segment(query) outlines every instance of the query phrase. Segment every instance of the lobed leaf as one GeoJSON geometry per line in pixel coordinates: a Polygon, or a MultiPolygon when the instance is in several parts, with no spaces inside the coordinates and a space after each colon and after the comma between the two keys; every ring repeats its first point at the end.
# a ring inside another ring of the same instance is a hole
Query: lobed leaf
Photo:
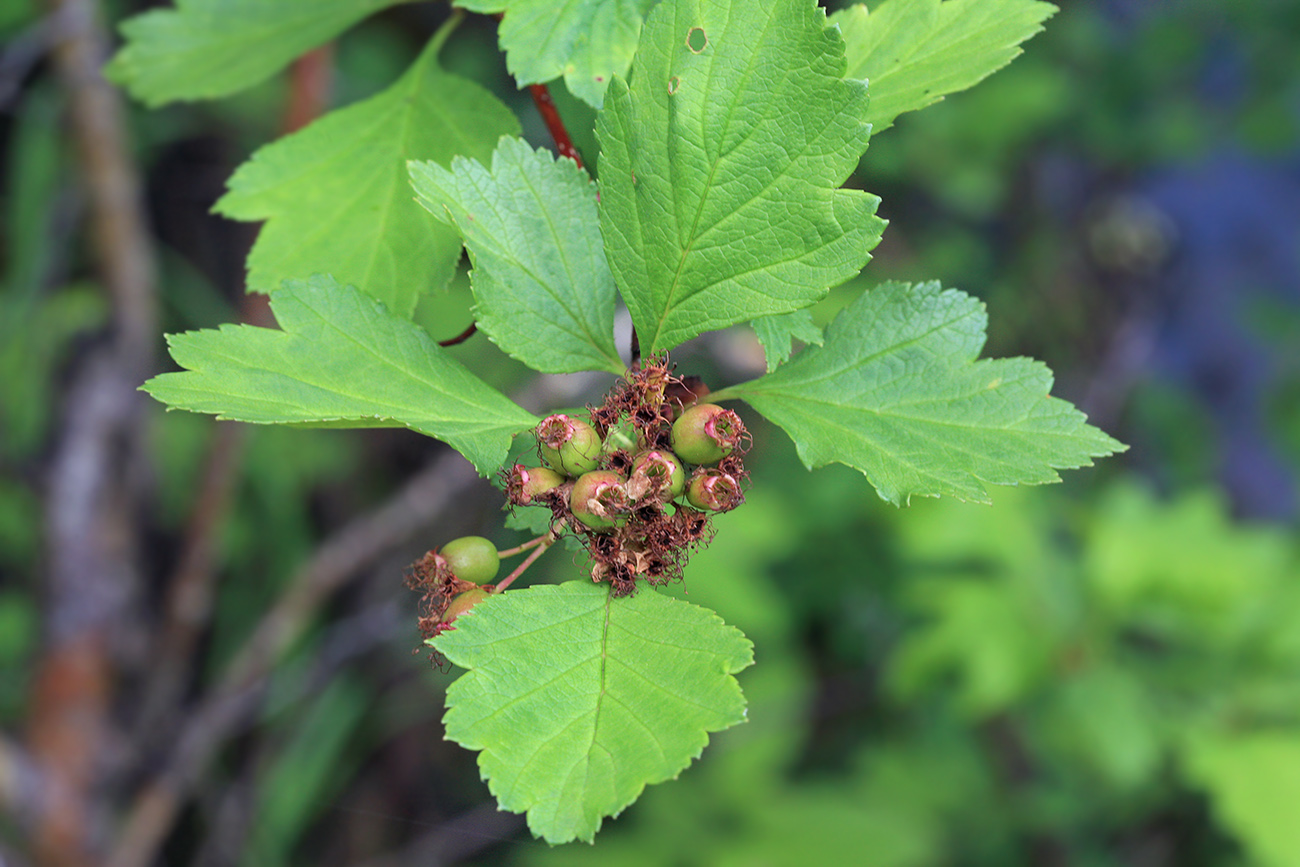
{"type": "Polygon", "coordinates": [[[614,74],[625,75],[636,50],[638,37],[645,14],[659,0],[571,0],[558,4],[550,0],[457,0],[459,5],[476,12],[505,13],[499,27],[499,42],[506,55],[508,69],[520,86],[546,82],[563,75],[568,89],[574,95],[597,108],[601,107],[605,91],[614,74]]]}
{"type": "Polygon", "coordinates": [[[832,14],[830,22],[839,26],[844,36],[849,78],[868,80],[871,99],[866,117],[875,135],[891,126],[898,115],[939,102],[945,95],[969,88],[1009,63],[1022,52],[1018,45],[1042,30],[1042,23],[1057,11],[1054,5],[1036,0],[888,0],[870,12],[860,3],[832,14]]]}
{"type": "Polygon", "coordinates": [[[838,461],[862,471],[884,499],[900,505],[914,495],[947,496],[988,503],[987,485],[1041,484],[1060,480],[1055,470],[1091,465],[1091,459],[1124,450],[1124,446],[1085,422],[1085,416],[1068,403],[1051,397],[1052,374],[1042,363],[1023,358],[975,361],[985,339],[986,315],[982,303],[956,290],[944,290],[934,282],[917,285],[886,283],[859,297],[830,324],[823,347],[809,347],[776,372],[718,393],[717,399],[738,395],[785,430],[793,438],[802,461],[810,468],[838,461]]]}
{"type": "Polygon", "coordinates": [[[177,100],[211,99],[234,93],[264,81],[302,53],[330,41],[362,19],[379,10],[413,0],[179,0],[175,8],[153,9],[126,20],[120,27],[126,43],[106,68],[106,75],[152,108],[177,100]]]}
{"type": "Polygon", "coordinates": [[[457,154],[486,159],[500,136],[518,133],[518,122],[506,107],[476,84],[444,72],[437,63],[438,49],[449,30],[443,29],[400,80],[374,97],[328,114],[302,130],[263,147],[230,178],[228,191],[214,209],[237,220],[267,220],[248,259],[248,285],[251,290],[271,291],[285,279],[304,278],[321,271],[358,286],[385,303],[392,312],[409,317],[422,293],[447,284],[460,258],[461,240],[452,228],[442,225],[411,199],[406,166],[409,159],[427,159],[446,164],[457,154]]]}
{"type": "Polygon", "coordinates": [[[861,191],[839,189],[867,146],[866,89],[862,82],[844,80],[843,43],[836,28],[827,28],[824,14],[813,2],[767,3],[760,0],[665,0],[648,16],[629,80],[614,79],[596,127],[600,141],[600,221],[610,264],[646,351],[661,352],[705,331],[807,307],[864,266],[885,225],[874,215],[879,199],[861,191]]]}
{"type": "Polygon", "coordinates": [[[798,339],[807,344],[823,345],[823,331],[814,323],[810,310],[804,309],[785,314],[763,317],[753,320],[751,324],[757,338],[764,349],[766,360],[767,372],[771,372],[788,359],[793,352],[793,340],[798,339]]]}
{"type": "Polygon", "coordinates": [[[504,459],[512,436],[540,421],[457,363],[418,326],[392,314],[372,298],[323,274],[306,281],[289,281],[271,296],[271,305],[282,330],[236,325],[167,336],[172,356],[185,370],[154,377],[143,389],[172,408],[215,414],[220,418],[256,423],[282,423],[337,427],[407,427],[449,443],[469,459],[484,476],[496,470],[504,459]]]}
{"type": "Polygon", "coordinates": [[[411,163],[409,174],[419,202],[439,219],[454,224],[462,236],[475,266],[471,274],[477,325],[507,353],[541,372],[559,373],[598,369],[621,374],[626,370],[615,348],[613,333],[615,289],[601,243],[597,221],[595,184],[570,158],[557,160],[546,150],[534,150],[520,138],[502,138],[493,156],[490,169],[475,160],[456,156],[449,170],[432,162],[411,163]]]}
{"type": "Polygon", "coordinates": [[[593,839],[605,816],[615,816],[637,798],[645,785],[676,777],[705,747],[709,734],[744,721],[745,703],[734,674],[752,663],[752,644],[709,610],[643,589],[631,598],[612,599],[607,586],[583,581],[532,587],[488,599],[431,643],[452,662],[470,670],[447,689],[446,737],[480,753],[479,767],[502,808],[527,814],[531,830],[551,843],[593,839]]]}

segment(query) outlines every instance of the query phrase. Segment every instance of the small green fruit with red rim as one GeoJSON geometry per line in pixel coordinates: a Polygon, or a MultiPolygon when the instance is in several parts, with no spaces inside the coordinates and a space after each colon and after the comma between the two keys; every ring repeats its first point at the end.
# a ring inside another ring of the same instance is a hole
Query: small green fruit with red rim
{"type": "Polygon", "coordinates": [[[466,536],[448,542],[438,552],[445,561],[453,574],[460,580],[480,584],[489,582],[498,574],[500,562],[497,549],[490,540],[479,536],[466,536]]]}
{"type": "Polygon", "coordinates": [[[699,468],[693,475],[687,493],[687,501],[697,509],[718,512],[730,511],[743,503],[744,499],[738,480],[731,475],[716,469],[699,468]]]}
{"type": "Polygon", "coordinates": [[[570,477],[578,476],[596,469],[601,452],[602,441],[593,427],[586,422],[563,414],[554,414],[543,420],[535,430],[543,461],[553,469],[570,477]]]}
{"type": "Polygon", "coordinates": [[[629,493],[634,500],[639,500],[648,494],[655,493],[661,501],[676,499],[681,496],[686,486],[686,476],[680,461],[672,452],[661,450],[649,450],[638,454],[634,459],[632,472],[628,482],[629,493]]]}
{"type": "Polygon", "coordinates": [[[684,461],[698,465],[714,464],[729,454],[739,443],[746,430],[738,415],[715,404],[697,404],[686,409],[673,425],[671,432],[671,443],[673,451],[684,461]]]}
{"type": "Polygon", "coordinates": [[[626,480],[619,474],[609,470],[598,470],[586,473],[576,480],[570,495],[570,508],[574,517],[587,527],[600,532],[612,530],[625,523],[631,507],[631,502],[625,487],[626,480]]]}
{"type": "Polygon", "coordinates": [[[512,504],[521,506],[534,504],[567,482],[566,477],[547,467],[528,467],[522,464],[515,464],[508,473],[506,480],[507,497],[512,504]]]}

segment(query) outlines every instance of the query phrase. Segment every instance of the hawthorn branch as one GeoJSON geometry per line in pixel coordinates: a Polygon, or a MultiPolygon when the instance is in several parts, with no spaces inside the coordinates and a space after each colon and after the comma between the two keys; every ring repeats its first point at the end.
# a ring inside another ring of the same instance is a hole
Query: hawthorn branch
{"type": "Polygon", "coordinates": [[[466,341],[475,334],[477,330],[477,326],[476,322],[472,322],[463,332],[456,336],[438,342],[438,346],[443,347],[447,347],[457,345],[466,341]]]}
{"type": "Polygon", "coordinates": [[[553,138],[560,156],[572,159],[579,168],[583,168],[583,162],[579,153],[573,143],[546,85],[542,84],[533,84],[528,86],[535,104],[553,138]]]}
{"type": "Polygon", "coordinates": [[[331,95],[333,79],[333,43],[328,43],[299,57],[289,69],[290,91],[283,124],[285,134],[293,133],[305,127],[325,112],[331,95]]]}

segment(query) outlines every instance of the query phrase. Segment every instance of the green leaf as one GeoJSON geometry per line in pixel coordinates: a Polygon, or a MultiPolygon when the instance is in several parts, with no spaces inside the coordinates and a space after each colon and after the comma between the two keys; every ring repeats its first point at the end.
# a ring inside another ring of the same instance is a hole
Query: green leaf
{"type": "Polygon", "coordinates": [[[900,505],[914,495],[950,497],[988,503],[986,484],[1039,484],[1060,480],[1055,470],[1092,465],[1090,459],[1123,450],[1125,446],[1085,423],[1085,416],[1068,403],[1051,397],[1052,373],[1041,363],[1023,358],[975,361],[985,340],[986,316],[982,303],[956,290],[943,290],[934,282],[918,285],[887,283],[859,297],[830,324],[823,347],[809,347],[776,372],[715,394],[715,400],[739,395],[787,432],[793,438],[802,461],[810,468],[838,461],[862,471],[884,499],[900,505]]]}
{"type": "Polygon", "coordinates": [[[601,227],[610,264],[646,352],[662,352],[702,332],[809,306],[865,265],[885,223],[874,216],[879,199],[861,191],[839,189],[867,146],[866,93],[863,83],[844,80],[843,45],[837,30],[827,28],[823,12],[810,2],[770,4],[759,0],[667,0],[655,8],[644,27],[629,83],[615,78],[596,126],[600,142],[601,227]]]}
{"type": "Polygon", "coordinates": [[[444,72],[437,64],[437,49],[450,30],[445,27],[403,77],[379,95],[326,115],[304,129],[260,149],[229,181],[229,191],[217,204],[216,211],[238,220],[267,220],[248,259],[248,285],[251,290],[272,291],[283,280],[327,272],[383,301],[392,312],[409,317],[421,293],[448,282],[460,257],[461,239],[451,227],[441,225],[411,198],[406,166],[409,159],[429,159],[446,164],[457,154],[486,159],[500,136],[519,132],[516,119],[498,100],[477,85],[444,72]]]}
{"type": "Polygon", "coordinates": [[[169,406],[251,423],[284,423],[337,427],[406,427],[450,443],[486,475],[500,467],[514,434],[535,425],[539,420],[476,377],[446,353],[419,327],[388,312],[381,304],[325,275],[317,275],[307,281],[289,281],[271,296],[271,306],[283,331],[240,325],[167,336],[172,356],[186,370],[157,376],[145,384],[144,389],[169,406]]]}
{"type": "Polygon", "coordinates": [[[431,643],[452,662],[470,670],[447,690],[446,737],[481,753],[480,768],[502,809],[528,813],[529,828],[552,844],[593,838],[606,815],[616,815],[635,800],[646,785],[673,778],[701,753],[709,734],[742,722],[746,706],[734,674],[752,663],[752,645],[736,628],[725,625],[714,612],[643,589],[630,598],[613,599],[606,586],[581,581],[512,591],[488,600],[431,643]]]}
{"type": "Polygon", "coordinates": [[[546,82],[563,75],[569,92],[597,108],[601,107],[606,88],[613,75],[625,75],[637,47],[637,40],[645,14],[659,0],[571,0],[558,4],[551,0],[459,0],[458,5],[477,12],[504,14],[499,30],[499,42],[506,53],[508,69],[520,86],[546,82]]]}
{"type": "Polygon", "coordinates": [[[474,264],[471,280],[476,299],[475,318],[480,328],[507,353],[541,372],[559,373],[598,369],[621,374],[625,371],[614,344],[613,327],[615,288],[603,251],[597,220],[595,184],[571,159],[556,160],[547,150],[535,151],[519,138],[503,138],[494,152],[490,169],[471,159],[455,157],[450,171],[434,163],[412,163],[409,171],[419,202],[439,219],[453,223],[461,233],[474,264]]]}
{"type": "Polygon", "coordinates": [[[1217,819],[1238,838],[1254,861],[1264,867],[1297,867],[1300,863],[1300,824],[1296,808],[1300,803],[1300,731],[1279,729],[1231,735],[1217,734],[1193,739],[1188,749],[1186,762],[1190,775],[1209,792],[1217,819]]]}
{"type": "Polygon", "coordinates": [[[302,53],[327,42],[375,11],[412,0],[179,0],[176,8],[154,9],[126,20],[120,27],[126,43],[105,69],[107,76],[153,108],[175,100],[211,99],[234,93],[264,81],[302,53]]]}
{"type": "Polygon", "coordinates": [[[1006,65],[1022,52],[1018,45],[1042,30],[1042,22],[1058,11],[1052,4],[1031,0],[887,0],[869,14],[866,6],[860,3],[831,15],[830,22],[839,25],[844,37],[849,78],[868,80],[871,99],[866,117],[875,135],[892,125],[898,115],[937,103],[947,94],[965,90],[1006,65]]]}
{"type": "Polygon", "coordinates": [[[756,335],[765,352],[767,372],[771,372],[788,359],[793,351],[793,340],[798,339],[808,344],[823,345],[823,332],[814,322],[810,311],[805,309],[789,313],[755,319],[751,324],[756,335]]]}

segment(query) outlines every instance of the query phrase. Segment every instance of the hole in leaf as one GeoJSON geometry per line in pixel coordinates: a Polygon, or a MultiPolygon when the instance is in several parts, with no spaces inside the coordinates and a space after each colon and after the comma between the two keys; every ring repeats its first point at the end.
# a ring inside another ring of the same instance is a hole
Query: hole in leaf
{"type": "Polygon", "coordinates": [[[668,91],[669,95],[675,94],[678,90],[681,82],[677,76],[674,76],[669,79],[668,86],[668,91]]]}
{"type": "Polygon", "coordinates": [[[689,50],[695,54],[699,54],[704,51],[708,44],[707,34],[702,27],[694,27],[687,33],[686,44],[689,50]]]}

